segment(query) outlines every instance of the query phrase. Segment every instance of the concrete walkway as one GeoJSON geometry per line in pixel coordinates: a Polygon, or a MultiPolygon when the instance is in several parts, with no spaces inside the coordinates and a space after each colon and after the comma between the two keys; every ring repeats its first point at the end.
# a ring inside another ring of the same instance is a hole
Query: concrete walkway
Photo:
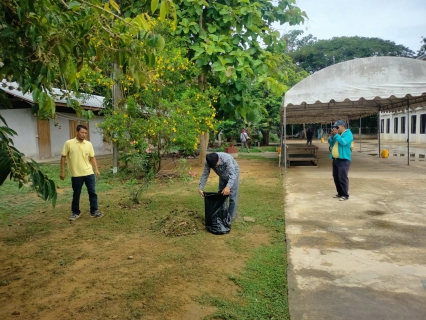
{"type": "Polygon", "coordinates": [[[423,146],[417,145],[420,155],[412,157],[411,165],[407,167],[407,158],[400,155],[406,144],[384,144],[390,151],[390,158],[384,159],[369,155],[377,152],[377,143],[369,141],[362,144],[364,152],[358,152],[360,145],[356,145],[349,174],[350,184],[350,201],[340,201],[332,196],[336,194],[331,172],[331,162],[328,158],[328,144],[314,143],[319,146],[319,167],[296,166],[289,168],[285,177],[286,196],[285,213],[288,248],[288,273],[290,314],[292,320],[305,319],[426,319],[426,163],[421,156],[423,146]],[[398,149],[401,153],[393,152],[398,149]]]}

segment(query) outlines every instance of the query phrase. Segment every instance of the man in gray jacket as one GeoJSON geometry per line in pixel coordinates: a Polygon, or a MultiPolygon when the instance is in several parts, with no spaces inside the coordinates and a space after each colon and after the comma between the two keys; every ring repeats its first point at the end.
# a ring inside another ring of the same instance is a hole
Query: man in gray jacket
{"type": "Polygon", "coordinates": [[[233,220],[236,216],[238,198],[239,174],[240,171],[238,164],[230,154],[222,152],[213,153],[207,154],[203,172],[200,179],[199,188],[199,192],[202,198],[204,198],[204,188],[207,182],[211,168],[219,177],[219,191],[225,196],[229,195],[229,214],[233,220]]]}

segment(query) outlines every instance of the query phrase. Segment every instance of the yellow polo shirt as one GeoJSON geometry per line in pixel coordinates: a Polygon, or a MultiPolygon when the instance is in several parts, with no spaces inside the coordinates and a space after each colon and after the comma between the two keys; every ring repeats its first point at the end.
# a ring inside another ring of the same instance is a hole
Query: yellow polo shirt
{"type": "Polygon", "coordinates": [[[95,156],[93,145],[88,141],[79,142],[76,138],[65,141],[64,145],[62,150],[61,155],[67,157],[67,162],[69,174],[73,177],[77,177],[90,175],[94,173],[92,166],[89,159],[95,156]]]}

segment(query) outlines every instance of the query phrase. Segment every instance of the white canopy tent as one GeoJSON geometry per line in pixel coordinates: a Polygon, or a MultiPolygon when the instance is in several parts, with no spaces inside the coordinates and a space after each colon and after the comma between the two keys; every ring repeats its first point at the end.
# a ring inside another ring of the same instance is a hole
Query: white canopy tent
{"type": "MultiPolygon", "coordinates": [[[[347,121],[364,117],[381,112],[390,111],[409,110],[426,104],[426,61],[397,57],[370,57],[339,63],[321,70],[306,78],[293,87],[285,94],[281,108],[281,120],[284,134],[287,124],[318,123],[329,123],[338,119],[347,121]]],[[[282,157],[286,166],[287,161],[286,148],[282,148],[282,157]]],[[[282,144],[286,146],[286,136],[285,133],[282,137],[282,144]]],[[[380,153],[380,139],[379,141],[379,155],[380,153]]]]}

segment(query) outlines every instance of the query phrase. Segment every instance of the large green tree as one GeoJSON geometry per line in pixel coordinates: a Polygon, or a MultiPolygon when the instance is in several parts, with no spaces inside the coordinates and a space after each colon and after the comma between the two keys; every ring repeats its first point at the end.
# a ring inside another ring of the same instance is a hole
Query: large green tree
{"type": "MultiPolygon", "coordinates": [[[[282,76],[278,69],[285,43],[279,40],[280,33],[271,27],[275,21],[281,24],[288,23],[293,26],[303,21],[305,14],[296,6],[294,0],[283,0],[276,2],[269,0],[220,0],[216,1],[196,0],[184,0],[177,5],[177,12],[178,22],[175,34],[186,38],[189,58],[202,70],[199,80],[199,86],[203,89],[210,83],[221,88],[221,94],[217,106],[219,115],[226,119],[231,119],[240,117],[244,118],[258,105],[248,93],[253,86],[265,85],[275,94],[281,95],[284,91],[285,87],[280,80],[282,76]]],[[[200,138],[200,162],[204,158],[207,136],[203,134],[200,138]]]]}
{"type": "MultiPolygon", "coordinates": [[[[94,68],[106,57],[118,65],[122,73],[130,76],[138,83],[144,83],[144,65],[153,63],[155,59],[155,50],[164,46],[164,42],[161,37],[151,32],[151,20],[146,12],[124,18],[120,16],[120,6],[113,0],[106,1],[94,0],[66,1],[44,0],[35,1],[24,0],[9,0],[0,2],[0,79],[6,78],[19,83],[20,89],[24,92],[31,92],[38,108],[38,116],[52,119],[55,115],[55,102],[51,91],[54,86],[65,89],[63,96],[68,101],[68,105],[76,110],[78,114],[88,117],[92,116],[91,112],[82,110],[74,96],[70,94],[71,89],[76,92],[80,90],[80,79],[78,75],[85,64],[94,68]]],[[[56,199],[56,192],[52,186],[52,181],[42,174],[34,164],[24,161],[24,155],[13,147],[13,136],[17,133],[9,128],[2,117],[0,130],[0,186],[7,176],[16,178],[21,187],[27,179],[31,180],[35,189],[46,199],[56,199]]],[[[152,0],[151,12],[155,12],[160,6],[160,18],[164,18],[172,7],[170,0],[162,0],[160,5],[158,0],[152,0]]],[[[0,93],[4,99],[5,95],[0,89],[0,93]]]]}
{"type": "Polygon", "coordinates": [[[329,40],[319,40],[303,44],[296,50],[289,53],[295,63],[310,73],[317,71],[334,64],[358,58],[377,56],[387,56],[410,57],[414,57],[414,52],[408,48],[402,45],[398,45],[391,41],[377,38],[356,37],[335,37],[329,40]]]}
{"type": "Polygon", "coordinates": [[[417,56],[420,56],[426,54],[426,37],[422,37],[421,44],[421,46],[417,53],[417,56]]]}
{"type": "MultiPolygon", "coordinates": [[[[264,85],[254,88],[250,92],[252,99],[258,103],[261,107],[260,119],[257,120],[256,129],[262,131],[262,145],[269,145],[269,140],[270,132],[280,135],[281,129],[280,109],[282,101],[282,95],[278,96],[274,94],[264,85]]],[[[286,91],[309,75],[305,70],[295,65],[289,56],[284,54],[278,69],[285,75],[283,82],[286,86],[286,91]]]]}

